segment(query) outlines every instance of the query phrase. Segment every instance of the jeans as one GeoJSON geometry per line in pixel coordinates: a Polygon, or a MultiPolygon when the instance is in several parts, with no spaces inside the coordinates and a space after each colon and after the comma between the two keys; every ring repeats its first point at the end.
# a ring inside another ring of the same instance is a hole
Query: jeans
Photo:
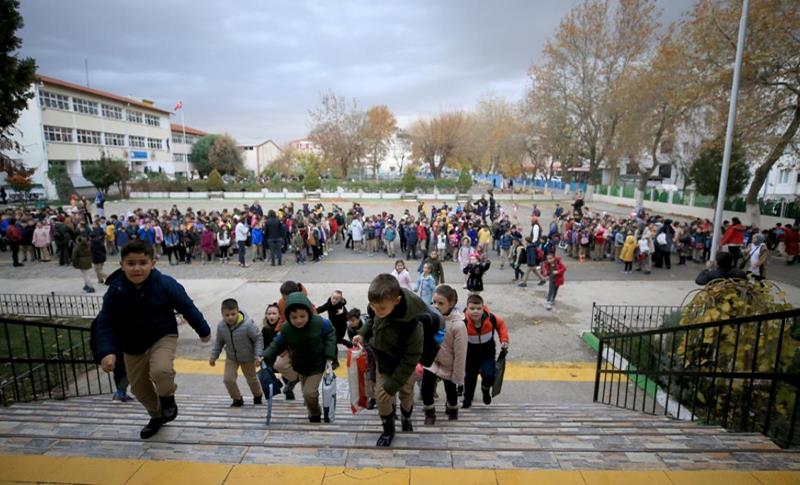
{"type": "Polygon", "coordinates": [[[244,266],[246,263],[246,242],[244,241],[237,241],[238,251],[238,257],[240,265],[244,266]]]}
{"type": "Polygon", "coordinates": [[[277,257],[277,264],[282,266],[282,256],[281,245],[282,243],[280,239],[268,239],[267,242],[269,248],[271,264],[275,265],[277,257]]]}
{"type": "Polygon", "coordinates": [[[463,398],[464,402],[471,403],[476,389],[478,376],[480,373],[481,379],[481,388],[486,389],[493,387],[495,376],[495,369],[494,342],[486,344],[474,344],[468,345],[465,374],[465,386],[463,398]]]}
{"type": "Polygon", "coordinates": [[[549,283],[547,302],[554,303],[558,290],[559,287],[555,284],[555,281],[551,279],[549,283]]]}
{"type": "Polygon", "coordinates": [[[9,244],[11,248],[13,264],[14,266],[18,266],[20,264],[19,259],[19,254],[20,244],[16,242],[10,242],[9,244]]]}

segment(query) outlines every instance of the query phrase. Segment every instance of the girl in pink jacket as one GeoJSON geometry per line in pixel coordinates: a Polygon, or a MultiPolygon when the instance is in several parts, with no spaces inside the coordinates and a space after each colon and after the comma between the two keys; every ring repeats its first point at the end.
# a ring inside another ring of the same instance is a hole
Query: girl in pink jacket
{"type": "Polygon", "coordinates": [[[434,396],[437,383],[439,379],[443,379],[446,395],[446,406],[445,410],[449,420],[458,420],[458,402],[457,386],[464,384],[467,348],[468,344],[467,331],[464,320],[464,316],[456,307],[458,296],[456,290],[447,285],[441,285],[436,288],[433,297],[433,306],[445,317],[445,333],[444,340],[431,366],[424,369],[421,390],[425,413],[425,425],[435,425],[435,411],[434,396]]]}
{"type": "Polygon", "coordinates": [[[37,222],[36,227],[33,234],[32,243],[35,249],[36,255],[39,261],[45,262],[50,260],[50,247],[51,243],[50,232],[50,225],[41,222],[37,222]]]}
{"type": "Polygon", "coordinates": [[[395,269],[391,273],[394,277],[398,279],[400,286],[413,292],[414,291],[412,285],[410,274],[406,268],[403,260],[397,260],[395,263],[395,269]]]}

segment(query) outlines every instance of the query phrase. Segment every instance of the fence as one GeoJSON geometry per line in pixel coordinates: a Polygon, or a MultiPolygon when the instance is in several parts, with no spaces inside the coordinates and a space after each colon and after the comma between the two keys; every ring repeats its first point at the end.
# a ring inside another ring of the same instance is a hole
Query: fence
{"type": "Polygon", "coordinates": [[[679,306],[654,306],[632,305],[598,305],[593,302],[591,322],[591,332],[598,336],[609,334],[621,333],[658,328],[665,325],[677,325],[683,308],[679,306]]]}
{"type": "Polygon", "coordinates": [[[676,418],[718,425],[734,431],[761,432],[785,447],[798,445],[797,423],[800,404],[800,374],[796,362],[800,362],[800,309],[708,323],[647,329],[629,332],[600,334],[593,401],[651,414],[665,414],[676,418]]]}
{"type": "Polygon", "coordinates": [[[0,404],[7,405],[11,403],[47,398],[61,399],[73,396],[105,394],[114,389],[110,376],[102,373],[94,362],[89,343],[90,329],[86,327],[31,321],[0,317],[0,404]]]}
{"type": "MultiPolygon", "coordinates": [[[[692,192],[658,190],[648,186],[643,195],[644,200],[648,201],[673,204],[674,205],[714,209],[714,197],[702,195],[692,192]]],[[[772,200],[759,199],[760,215],[790,219],[800,216],[800,201],[772,200]]],[[[594,189],[594,194],[621,198],[634,199],[636,187],[632,185],[596,185],[594,189]]],[[[746,208],[745,200],[739,196],[725,201],[724,210],[728,211],[744,213],[746,208]]]]}
{"type": "Polygon", "coordinates": [[[99,312],[102,305],[102,297],[98,296],[78,295],[57,295],[53,292],[49,294],[0,294],[0,315],[41,316],[50,318],[59,317],[75,317],[94,318],[99,312]]]}

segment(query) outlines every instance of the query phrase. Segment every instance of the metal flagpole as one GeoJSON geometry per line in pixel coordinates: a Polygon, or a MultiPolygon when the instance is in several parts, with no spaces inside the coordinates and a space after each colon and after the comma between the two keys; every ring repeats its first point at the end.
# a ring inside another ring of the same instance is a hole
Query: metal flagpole
{"type": "Polygon", "coordinates": [[[710,259],[714,261],[719,248],[727,183],[733,141],[741,70],[749,4],[749,0],[743,0],[738,36],[736,56],[726,133],[719,189],[713,225],[713,233],[710,259]]]}
{"type": "MultiPolygon", "coordinates": [[[[183,133],[183,141],[185,145],[188,145],[186,138],[185,123],[184,111],[182,103],[181,104],[182,129],[183,133]]],[[[186,175],[187,181],[191,180],[191,176],[189,166],[189,155],[187,152],[185,161],[186,169],[186,175]]]]}

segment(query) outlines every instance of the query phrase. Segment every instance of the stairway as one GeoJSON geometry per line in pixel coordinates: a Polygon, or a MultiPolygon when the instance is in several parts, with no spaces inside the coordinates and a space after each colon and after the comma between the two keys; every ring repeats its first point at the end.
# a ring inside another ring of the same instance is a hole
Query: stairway
{"type": "Polygon", "coordinates": [[[108,395],[16,404],[0,409],[0,454],[58,455],[151,460],[186,460],[220,463],[276,464],[294,466],[397,467],[594,470],[800,470],[800,451],[784,451],[760,434],[730,433],[716,426],[704,426],[659,416],[651,416],[597,404],[477,404],[470,410],[461,410],[458,422],[448,422],[440,404],[437,426],[424,426],[421,407],[414,411],[414,433],[398,433],[391,449],[377,449],[374,445],[380,431],[376,410],[351,415],[344,390],[340,389],[336,421],[329,424],[309,424],[301,401],[285,401],[281,395],[275,399],[272,425],[265,426],[265,406],[254,407],[248,399],[244,408],[230,409],[227,395],[177,395],[181,415],[150,441],[139,440],[138,431],[148,418],[139,403],[114,404],[108,395]]]}

